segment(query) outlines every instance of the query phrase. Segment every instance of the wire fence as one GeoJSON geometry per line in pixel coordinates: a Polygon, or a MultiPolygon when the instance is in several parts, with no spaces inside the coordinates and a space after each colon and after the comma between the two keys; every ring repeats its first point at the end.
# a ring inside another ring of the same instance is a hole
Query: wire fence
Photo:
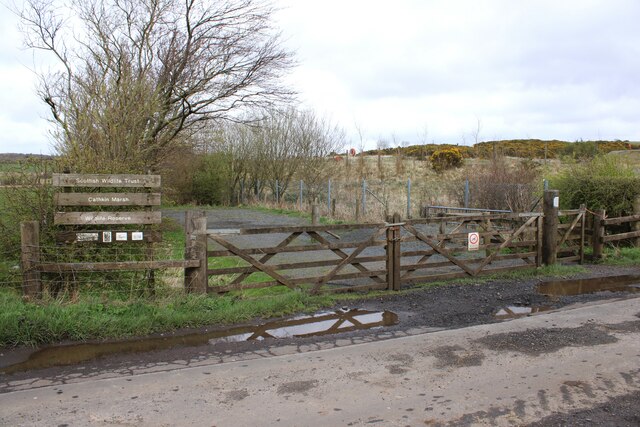
{"type": "MultiPolygon", "coordinates": [[[[159,260],[173,260],[184,259],[184,250],[177,251],[169,242],[155,244],[151,247],[147,245],[139,246],[125,244],[109,246],[69,245],[63,244],[27,246],[28,251],[39,254],[38,265],[54,265],[66,264],[71,267],[49,272],[41,272],[42,291],[44,299],[73,300],[80,292],[86,296],[124,300],[129,300],[141,297],[159,296],[184,292],[184,268],[168,268],[149,270],[115,271],[89,271],[85,268],[73,268],[73,264],[87,264],[104,262],[119,263],[159,260]]],[[[0,264],[0,287],[20,290],[23,286],[23,273],[20,260],[15,258],[15,253],[3,253],[5,261],[0,264]]]]}
{"type": "Polygon", "coordinates": [[[364,179],[356,181],[350,180],[330,179],[320,184],[308,185],[303,181],[296,181],[294,186],[290,182],[286,186],[276,181],[264,186],[264,191],[260,196],[244,192],[245,187],[240,185],[240,191],[234,199],[239,204],[251,205],[256,204],[308,212],[314,204],[320,206],[321,214],[341,220],[372,221],[384,220],[389,215],[397,212],[406,218],[415,218],[421,216],[422,206],[433,205],[512,211],[530,211],[538,198],[541,186],[533,184],[507,183],[490,183],[471,180],[435,182],[422,179],[413,179],[409,177],[405,181],[364,179]]]}

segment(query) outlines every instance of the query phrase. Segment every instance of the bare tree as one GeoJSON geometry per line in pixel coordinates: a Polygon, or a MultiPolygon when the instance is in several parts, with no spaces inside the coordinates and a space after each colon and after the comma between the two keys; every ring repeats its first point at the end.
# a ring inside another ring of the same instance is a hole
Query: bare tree
{"type": "Polygon", "coordinates": [[[377,155],[377,164],[379,179],[384,181],[385,177],[385,172],[383,163],[382,158],[382,152],[389,147],[389,143],[386,139],[382,138],[378,138],[376,143],[377,155]]]}
{"type": "Polygon", "coordinates": [[[333,162],[331,154],[343,149],[345,144],[345,134],[343,129],[333,123],[327,118],[318,116],[312,111],[299,111],[296,117],[296,131],[301,159],[301,163],[297,175],[306,183],[309,202],[313,202],[335,170],[330,166],[333,162]]]}
{"type": "Polygon", "coordinates": [[[281,84],[280,75],[293,65],[291,54],[281,47],[279,35],[272,26],[271,19],[274,9],[270,3],[260,0],[77,0],[69,3],[58,0],[26,0],[20,14],[27,47],[51,53],[60,66],[53,71],[41,72],[39,94],[49,107],[52,121],[56,124],[55,145],[60,154],[65,155],[76,170],[143,170],[155,168],[177,148],[186,143],[206,122],[222,119],[238,120],[237,112],[245,107],[271,105],[292,95],[281,84]]]}

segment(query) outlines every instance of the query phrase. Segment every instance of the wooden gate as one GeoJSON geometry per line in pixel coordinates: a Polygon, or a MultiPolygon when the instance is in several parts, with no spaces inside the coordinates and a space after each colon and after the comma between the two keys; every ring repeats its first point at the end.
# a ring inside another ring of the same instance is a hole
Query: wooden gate
{"type": "Polygon", "coordinates": [[[384,236],[388,226],[384,223],[370,224],[353,224],[322,226],[267,227],[263,228],[207,231],[209,247],[206,255],[210,258],[208,273],[208,291],[216,292],[282,286],[292,289],[299,288],[315,293],[322,291],[368,290],[387,288],[387,259],[384,248],[387,244],[384,236]]]}
{"type": "Polygon", "coordinates": [[[438,218],[401,221],[398,215],[387,223],[263,228],[207,231],[209,245],[208,292],[220,292],[281,286],[292,289],[300,288],[312,293],[380,289],[399,289],[403,284],[483,274],[539,266],[541,262],[541,232],[542,214],[538,213],[520,214],[456,215],[438,218]],[[468,244],[472,233],[479,239],[477,246],[471,248],[468,244]]]}
{"type": "Polygon", "coordinates": [[[398,282],[393,287],[398,290],[401,285],[414,282],[424,282],[491,273],[541,265],[541,243],[542,215],[538,213],[520,214],[450,215],[445,217],[413,220],[407,221],[398,226],[402,247],[396,246],[400,262],[394,267],[400,270],[394,273],[398,282]],[[478,236],[479,243],[473,246],[468,243],[478,236]]]}
{"type": "Polygon", "coordinates": [[[558,213],[559,220],[558,231],[557,252],[557,262],[569,262],[578,261],[581,265],[584,261],[584,253],[586,222],[586,209],[583,205],[580,209],[574,210],[565,210],[558,213]]]}

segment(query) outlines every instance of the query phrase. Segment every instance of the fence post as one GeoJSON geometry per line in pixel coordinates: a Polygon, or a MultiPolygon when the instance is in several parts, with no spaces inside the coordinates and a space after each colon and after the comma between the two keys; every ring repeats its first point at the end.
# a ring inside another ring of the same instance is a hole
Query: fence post
{"type": "Polygon", "coordinates": [[[303,180],[300,180],[299,197],[299,210],[302,211],[303,192],[303,180]]]}
{"type": "Polygon", "coordinates": [[[312,206],[311,214],[312,218],[312,225],[318,225],[319,223],[319,217],[320,217],[319,213],[319,209],[318,205],[314,203],[312,206]]]}
{"type": "MultiPolygon", "coordinates": [[[[637,196],[634,201],[633,207],[634,215],[640,215],[640,196],[637,196]]],[[[632,226],[633,231],[640,232],[640,221],[635,221],[637,222],[633,223],[633,228],[632,226]]],[[[635,246],[639,248],[640,248],[640,237],[637,237],[635,241],[635,246]]]]}
{"type": "Polygon", "coordinates": [[[469,182],[468,178],[465,179],[464,194],[464,208],[468,208],[469,206],[469,182]]]}
{"type": "Polygon", "coordinates": [[[33,297],[37,298],[41,297],[42,289],[41,275],[37,266],[40,261],[39,238],[39,223],[36,221],[27,221],[21,223],[21,255],[23,279],[22,289],[23,295],[29,298],[33,297]]]}
{"type": "Polygon", "coordinates": [[[204,212],[199,212],[187,211],[185,217],[185,233],[186,237],[185,248],[185,258],[188,260],[200,260],[200,267],[185,268],[184,279],[185,290],[190,293],[206,294],[208,285],[207,266],[207,218],[204,212]]]}
{"type": "Polygon", "coordinates": [[[334,217],[335,217],[336,211],[336,199],[332,199],[331,202],[331,216],[334,217]]]}
{"type": "Polygon", "coordinates": [[[407,219],[411,219],[411,178],[408,178],[407,185],[407,219]]]}
{"type": "Polygon", "coordinates": [[[543,264],[542,259],[543,234],[544,222],[544,218],[541,214],[537,219],[536,244],[536,266],[540,268],[543,264]]]}
{"type": "Polygon", "coordinates": [[[543,246],[542,261],[544,265],[554,265],[557,260],[558,218],[559,208],[559,190],[545,190],[543,198],[543,211],[544,215],[543,230],[543,246]]]}
{"type": "Polygon", "coordinates": [[[280,202],[280,197],[279,190],[280,190],[279,186],[279,182],[277,179],[275,182],[275,190],[276,204],[279,204],[280,202]]]}
{"type": "Polygon", "coordinates": [[[593,223],[592,239],[593,255],[593,259],[596,260],[601,259],[603,254],[603,247],[604,245],[602,239],[604,236],[604,232],[605,230],[602,221],[605,217],[606,212],[603,208],[594,212],[593,223]]]}
{"type": "Polygon", "coordinates": [[[580,250],[579,252],[580,256],[580,262],[579,260],[580,265],[584,264],[584,248],[585,244],[586,222],[586,215],[587,209],[585,204],[581,204],[580,206],[581,220],[580,224],[581,229],[580,250]]]}
{"type": "Polygon", "coordinates": [[[367,186],[366,181],[367,180],[363,179],[362,184],[362,201],[361,210],[363,217],[366,213],[366,192],[367,186]]]}
{"type": "MultiPolygon", "coordinates": [[[[401,230],[399,225],[393,226],[393,265],[394,263],[393,272],[393,290],[401,290],[401,248],[400,244],[401,230]]],[[[393,223],[398,224],[402,221],[400,213],[396,212],[393,215],[393,223]]]]}
{"type": "MultiPolygon", "coordinates": [[[[393,226],[387,227],[386,235],[387,239],[386,246],[387,287],[387,290],[399,290],[401,287],[401,282],[400,275],[401,271],[400,266],[401,255],[400,240],[400,226],[393,226]]],[[[401,217],[399,213],[394,213],[393,217],[387,216],[387,222],[393,224],[397,224],[401,221],[401,217]]]]}
{"type": "Polygon", "coordinates": [[[331,188],[331,179],[328,179],[328,187],[327,206],[327,210],[330,214],[332,211],[332,207],[331,188]]]}

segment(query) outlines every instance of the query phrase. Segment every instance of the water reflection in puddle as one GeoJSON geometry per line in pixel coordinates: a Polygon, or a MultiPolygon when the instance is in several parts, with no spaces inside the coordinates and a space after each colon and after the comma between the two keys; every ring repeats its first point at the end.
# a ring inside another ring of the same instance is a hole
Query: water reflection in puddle
{"type": "Polygon", "coordinates": [[[542,294],[552,296],[569,296],[594,293],[599,292],[619,292],[640,293],[640,276],[634,275],[622,275],[620,276],[602,277],[585,279],[563,280],[551,281],[540,283],[537,288],[537,291],[542,294]]]}
{"type": "Polygon", "coordinates": [[[269,338],[309,337],[394,325],[398,323],[398,316],[391,311],[375,312],[354,309],[320,313],[310,316],[302,316],[291,319],[269,322],[255,326],[242,326],[208,332],[169,337],[149,338],[130,341],[52,346],[36,350],[30,354],[27,360],[17,363],[10,364],[0,359],[0,372],[6,374],[29,370],[60,366],[71,365],[113,354],[138,353],[180,347],[186,347],[223,342],[236,342],[269,338]]]}
{"type": "Polygon", "coordinates": [[[507,307],[501,308],[495,313],[494,317],[501,319],[512,319],[550,310],[553,307],[547,306],[509,306],[507,307]]]}

